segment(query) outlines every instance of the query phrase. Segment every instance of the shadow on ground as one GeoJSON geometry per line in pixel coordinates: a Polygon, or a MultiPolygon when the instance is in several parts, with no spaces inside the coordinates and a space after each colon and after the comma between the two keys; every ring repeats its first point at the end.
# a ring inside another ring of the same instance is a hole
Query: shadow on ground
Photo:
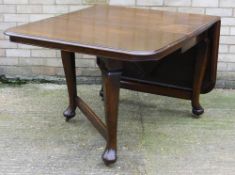
{"type": "MultiPolygon", "coordinates": [[[[67,105],[67,91],[65,85],[45,84],[29,84],[18,86],[12,86],[0,84],[0,174],[20,174],[25,175],[46,174],[87,175],[146,175],[187,175],[191,174],[204,175],[208,174],[225,175],[234,174],[235,170],[235,90],[216,90],[209,94],[200,96],[206,112],[201,119],[192,119],[190,102],[182,100],[125,90],[121,90],[119,113],[118,142],[118,160],[116,164],[110,167],[104,166],[101,157],[105,144],[103,139],[77,109],[77,116],[67,124],[61,114],[67,105]]],[[[99,85],[78,85],[78,94],[86,100],[103,120],[103,103],[98,95],[99,85]]]]}

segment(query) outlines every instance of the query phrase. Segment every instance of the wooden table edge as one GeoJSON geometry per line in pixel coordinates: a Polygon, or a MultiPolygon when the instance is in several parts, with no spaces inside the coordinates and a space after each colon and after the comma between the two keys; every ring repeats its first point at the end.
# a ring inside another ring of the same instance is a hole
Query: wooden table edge
{"type": "Polygon", "coordinates": [[[190,35],[187,35],[178,40],[175,41],[158,50],[148,51],[130,51],[124,50],[105,47],[96,45],[92,46],[88,44],[84,44],[60,40],[46,38],[34,36],[28,36],[30,35],[16,33],[11,31],[16,27],[3,31],[5,35],[9,36],[11,41],[18,43],[27,44],[49,48],[61,50],[72,52],[76,52],[110,58],[111,59],[115,59],[123,61],[156,61],[161,59],[167,55],[179,49],[184,50],[184,47],[188,45],[188,41],[193,38],[201,34],[212,26],[220,20],[219,16],[218,18],[197,30],[190,35]]]}

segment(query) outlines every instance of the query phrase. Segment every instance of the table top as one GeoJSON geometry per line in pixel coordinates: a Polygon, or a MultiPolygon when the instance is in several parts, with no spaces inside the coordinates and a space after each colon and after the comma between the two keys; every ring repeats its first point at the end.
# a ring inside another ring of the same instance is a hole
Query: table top
{"type": "Polygon", "coordinates": [[[84,53],[91,53],[101,51],[107,55],[112,54],[117,54],[114,56],[124,56],[120,59],[130,58],[127,57],[132,55],[131,59],[138,60],[144,59],[156,56],[161,53],[170,50],[178,49],[184,45],[187,40],[198,35],[210,27],[221,18],[213,16],[191,14],[154,10],[130,8],[117,6],[101,5],[96,5],[91,7],[78,11],[55,17],[50,18],[43,20],[8,29],[5,33],[11,37],[21,39],[29,39],[31,44],[37,45],[37,41],[42,41],[51,44],[60,44],[80,48],[81,52],[85,49],[84,53]]]}

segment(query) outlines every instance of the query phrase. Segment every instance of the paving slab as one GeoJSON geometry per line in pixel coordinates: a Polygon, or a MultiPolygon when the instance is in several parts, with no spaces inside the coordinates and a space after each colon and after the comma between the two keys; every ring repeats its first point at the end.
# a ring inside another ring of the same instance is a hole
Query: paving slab
{"type": "MultiPolygon", "coordinates": [[[[205,175],[209,174],[224,175],[234,175],[235,167],[235,90],[227,90],[217,89],[208,94],[201,96],[201,102],[205,109],[205,114],[199,119],[193,119],[191,112],[191,107],[189,101],[125,90],[121,90],[119,111],[118,144],[118,162],[107,168],[100,159],[106,143],[78,109],[75,118],[66,123],[62,114],[68,103],[66,86],[54,84],[28,84],[19,86],[0,84],[0,175],[48,175],[52,174],[61,175],[177,175],[205,175]]],[[[78,85],[78,94],[104,119],[103,103],[98,95],[100,85],[78,85]]]]}

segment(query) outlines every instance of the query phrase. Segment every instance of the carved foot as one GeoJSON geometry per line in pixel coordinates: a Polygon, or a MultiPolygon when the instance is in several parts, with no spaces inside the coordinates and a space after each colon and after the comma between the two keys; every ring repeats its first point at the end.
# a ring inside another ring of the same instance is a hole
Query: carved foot
{"type": "Polygon", "coordinates": [[[110,149],[106,148],[102,156],[102,158],[105,164],[108,165],[116,162],[117,158],[117,154],[116,150],[112,149],[110,149]]]}
{"type": "Polygon", "coordinates": [[[198,108],[194,107],[192,109],[192,113],[193,113],[195,118],[199,118],[201,114],[205,113],[204,112],[204,109],[201,107],[196,107],[198,108]]]}
{"type": "Polygon", "coordinates": [[[76,112],[75,114],[76,107],[74,110],[73,108],[69,106],[64,112],[63,114],[66,119],[66,122],[73,118],[74,116],[75,118],[76,112]]]}

